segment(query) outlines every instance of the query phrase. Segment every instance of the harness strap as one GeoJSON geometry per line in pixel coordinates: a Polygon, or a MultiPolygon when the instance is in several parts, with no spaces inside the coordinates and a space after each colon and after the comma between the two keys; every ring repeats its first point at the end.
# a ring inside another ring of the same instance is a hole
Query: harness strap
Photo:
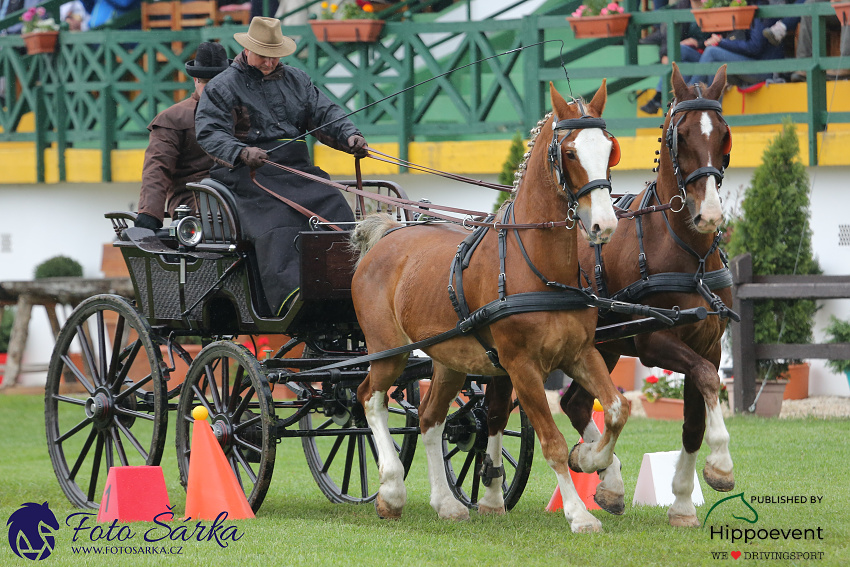
{"type": "Polygon", "coordinates": [[[308,218],[316,218],[329,226],[334,230],[338,231],[342,231],[342,229],[326,220],[322,217],[299,204],[270,190],[258,182],[255,177],[255,172],[253,169],[250,173],[251,180],[259,187],[270,195],[288,205],[308,218]]]}
{"type": "MultiPolygon", "coordinates": [[[[612,295],[612,299],[633,302],[652,294],[669,292],[674,293],[692,293],[694,289],[694,274],[683,272],[666,272],[668,273],[652,274],[646,279],[635,282],[618,291],[612,295]]],[[[730,287],[733,283],[731,273],[727,268],[706,273],[702,279],[705,286],[712,290],[730,287]]]]}

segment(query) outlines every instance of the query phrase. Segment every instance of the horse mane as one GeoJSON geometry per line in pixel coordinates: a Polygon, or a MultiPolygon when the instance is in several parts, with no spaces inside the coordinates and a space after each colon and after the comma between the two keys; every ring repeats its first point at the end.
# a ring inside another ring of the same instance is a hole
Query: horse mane
{"type": "Polygon", "coordinates": [[[541,131],[543,126],[553,114],[552,110],[539,120],[535,126],[530,132],[530,138],[527,147],[530,149],[524,154],[522,162],[518,166],[514,175],[513,190],[511,194],[511,199],[515,198],[519,185],[525,172],[527,163],[531,155],[535,142],[541,131]]]}

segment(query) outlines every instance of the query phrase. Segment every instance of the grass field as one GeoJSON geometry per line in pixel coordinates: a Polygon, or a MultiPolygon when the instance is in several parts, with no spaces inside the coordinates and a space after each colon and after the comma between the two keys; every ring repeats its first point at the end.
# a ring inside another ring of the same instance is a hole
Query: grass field
{"type": "MultiPolygon", "coordinates": [[[[753,525],[732,516],[750,515],[742,504],[717,506],[706,528],[674,529],[667,524],[666,509],[630,506],[643,453],[678,449],[681,423],[631,418],[617,446],[626,485],[626,514],[618,517],[596,510],[606,532],[599,534],[572,534],[562,514],[543,511],[555,486],[555,478],[537,450],[529,484],[517,507],[505,517],[479,517],[474,512],[467,523],[440,522],[429,505],[424,451],[419,450],[407,481],[408,503],[401,521],[380,521],[372,506],[332,505],[318,489],[307,467],[299,441],[285,440],[278,445],[276,468],[270,491],[255,521],[230,522],[243,537],[223,548],[211,541],[169,542],[167,547],[182,546],[180,555],[128,555],[125,548],[144,545],[143,533],[155,524],[131,524],[135,538],[121,543],[101,541],[94,545],[112,547],[111,555],[75,555],[73,548],[92,544],[86,536],[72,542],[73,531],[64,525],[67,517],[77,511],[65,498],[55,478],[46,450],[42,397],[0,395],[0,518],[4,521],[25,502],[48,503],[62,526],[56,533],[55,550],[43,565],[272,565],[277,566],[314,565],[414,566],[431,565],[613,565],[719,565],[738,562],[730,556],[716,558],[711,553],[741,551],[740,562],[759,565],[849,565],[850,557],[850,484],[848,480],[850,420],[769,420],[739,417],[728,420],[737,483],[733,494],[743,491],[748,502],[751,497],[806,496],[807,503],[753,503],[759,521],[753,525]],[[746,543],[711,537],[711,528],[778,530],[779,538],[746,543]],[[823,552],[819,559],[752,559],[754,552],[823,552]],[[798,529],[820,530],[823,539],[783,540],[781,530],[798,529]],[[812,495],[824,498],[817,504],[808,503],[812,495]]],[[[163,466],[170,499],[179,519],[186,498],[178,482],[171,421],[163,466]]],[[[713,504],[728,495],[714,492],[701,481],[706,504],[697,509],[701,521],[713,504]]],[[[13,553],[4,538],[0,551],[1,566],[28,564],[13,553]]],[[[576,438],[563,415],[556,419],[571,444],[576,438]]],[[[700,472],[707,452],[704,447],[697,464],[700,472]]]]}

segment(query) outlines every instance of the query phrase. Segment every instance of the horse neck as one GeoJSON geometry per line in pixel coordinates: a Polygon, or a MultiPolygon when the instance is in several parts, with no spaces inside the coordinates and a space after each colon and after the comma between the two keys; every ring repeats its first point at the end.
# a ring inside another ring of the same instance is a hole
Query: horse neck
{"type": "MultiPolygon", "coordinates": [[[[519,224],[564,221],[568,214],[568,203],[558,194],[561,190],[555,182],[546,157],[546,149],[552,138],[538,141],[526,165],[526,170],[514,200],[512,219],[505,219],[506,222],[519,224]]],[[[519,235],[532,262],[549,279],[572,285],[576,282],[578,272],[577,247],[577,228],[568,229],[558,227],[546,229],[527,229],[519,230],[519,235]]]]}

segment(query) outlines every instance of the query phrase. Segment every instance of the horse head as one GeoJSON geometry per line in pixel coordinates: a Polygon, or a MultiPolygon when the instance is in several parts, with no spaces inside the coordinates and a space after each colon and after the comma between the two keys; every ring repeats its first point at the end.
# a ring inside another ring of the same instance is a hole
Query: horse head
{"type": "MultiPolygon", "coordinates": [[[[714,233],[723,221],[723,216],[719,191],[731,149],[731,133],[723,117],[719,101],[726,85],[726,65],[719,68],[710,86],[702,84],[686,85],[677,65],[673,63],[672,83],[674,99],[665,119],[663,140],[669,160],[662,159],[660,168],[670,167],[675,177],[679,196],[687,206],[693,226],[699,233],[714,233]]],[[[675,194],[661,197],[675,199],[675,194]]]]}
{"type": "Polygon", "coordinates": [[[543,125],[536,146],[547,147],[546,158],[549,166],[540,169],[542,175],[548,176],[550,181],[539,186],[554,187],[558,198],[566,208],[568,218],[578,218],[584,227],[586,239],[594,243],[608,242],[616,229],[617,221],[610,195],[610,168],[619,161],[619,145],[614,137],[605,130],[605,123],[601,118],[607,99],[606,83],[604,81],[589,104],[580,98],[568,103],[550,82],[550,91],[553,113],[543,125]]]}

